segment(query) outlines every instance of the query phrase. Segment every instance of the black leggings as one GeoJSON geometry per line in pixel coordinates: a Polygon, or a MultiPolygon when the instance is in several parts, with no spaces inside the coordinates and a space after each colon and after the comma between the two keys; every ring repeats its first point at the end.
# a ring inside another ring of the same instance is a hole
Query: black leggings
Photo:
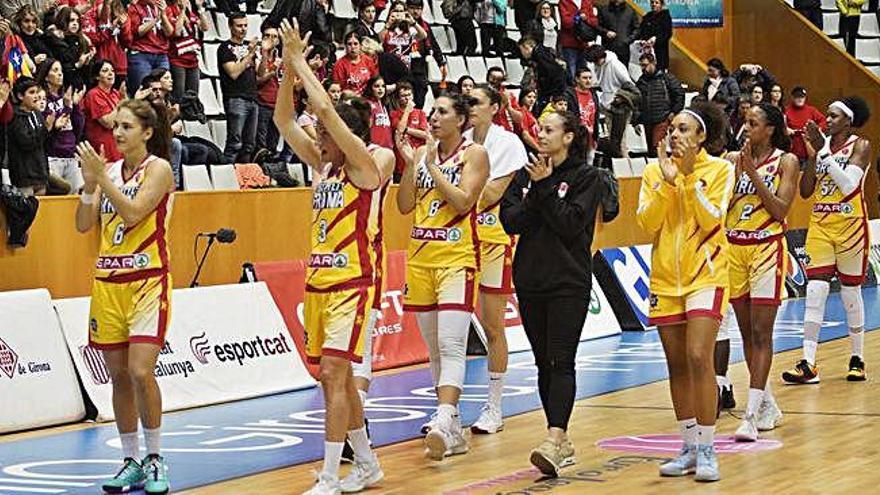
{"type": "Polygon", "coordinates": [[[845,44],[845,49],[850,55],[855,56],[856,39],[858,34],[860,22],[860,16],[845,16],[841,15],[840,18],[839,28],[845,44]]]}
{"type": "Polygon", "coordinates": [[[536,298],[535,299],[519,297],[519,305],[523,325],[531,346],[538,372],[538,383],[539,393],[549,428],[553,427],[567,430],[574,402],[576,388],[575,377],[575,358],[579,340],[589,305],[588,298],[578,297],[536,298]]]}

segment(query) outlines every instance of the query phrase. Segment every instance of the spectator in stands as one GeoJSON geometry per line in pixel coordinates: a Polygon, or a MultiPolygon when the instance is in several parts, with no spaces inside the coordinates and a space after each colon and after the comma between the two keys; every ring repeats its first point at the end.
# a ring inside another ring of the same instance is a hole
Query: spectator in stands
{"type": "Polygon", "coordinates": [[[640,65],[642,69],[642,75],[636,84],[641,94],[641,109],[639,123],[644,124],[648,147],[648,157],[656,157],[656,147],[661,143],[674,116],[684,109],[685,92],[680,81],[668,71],[663,71],[658,68],[655,56],[647,53],[640,56],[640,65]]]}
{"type": "Polygon", "coordinates": [[[580,39],[576,34],[575,24],[587,27],[586,31],[590,31],[593,38],[598,34],[599,23],[594,11],[593,0],[582,0],[578,3],[573,0],[559,0],[559,14],[561,27],[559,35],[562,52],[561,54],[566,63],[567,68],[571,81],[575,78],[576,70],[587,62],[584,53],[590,41],[580,39]]]}
{"type": "Polygon", "coordinates": [[[280,136],[273,119],[280,79],[281,61],[279,53],[279,34],[277,28],[270,26],[263,26],[263,33],[260,51],[261,55],[259,64],[257,68],[257,81],[258,125],[256,139],[256,145],[257,153],[254,158],[257,163],[261,162],[261,158],[265,158],[274,154],[277,148],[280,136]]]}
{"type": "MultiPolygon", "coordinates": [[[[415,108],[412,85],[405,80],[397,85],[395,94],[398,107],[391,112],[391,126],[397,135],[402,135],[404,140],[409,143],[412,148],[416,149],[425,144],[428,136],[428,124],[426,115],[423,110],[415,108]]],[[[394,176],[394,181],[398,183],[406,164],[405,160],[395,144],[396,162],[394,176]]]]}
{"type": "Polygon", "coordinates": [[[362,54],[371,58],[375,61],[378,67],[379,75],[386,81],[386,91],[391,92],[395,91],[397,83],[404,79],[409,80],[411,71],[395,54],[385,51],[380,44],[371,38],[367,37],[362,39],[361,48],[362,54]]]}
{"type": "Polygon", "coordinates": [[[784,98],[784,92],[782,88],[779,84],[774,84],[770,90],[770,97],[768,103],[784,112],[785,107],[784,98]]]}
{"type": "Polygon", "coordinates": [[[764,91],[762,87],[758,85],[754,85],[749,92],[749,99],[752,105],[756,105],[764,101],[764,91]]]}
{"type": "Polygon", "coordinates": [[[821,32],[824,29],[822,12],[821,7],[821,0],[794,0],[793,7],[818,28],[821,32]]]}
{"type": "Polygon", "coordinates": [[[40,18],[35,9],[32,5],[25,5],[18,11],[12,19],[13,21],[12,27],[22,40],[27,48],[28,52],[35,64],[39,65],[50,56],[50,49],[44,40],[44,36],[40,29],[41,24],[40,18]]]}
{"type": "Polygon", "coordinates": [[[759,65],[753,64],[743,64],[731,75],[737,82],[741,92],[750,93],[753,87],[760,86],[764,91],[764,93],[769,93],[770,90],[777,82],[774,76],[765,68],[759,65]]]}
{"type": "Polygon", "coordinates": [[[807,161],[807,153],[804,140],[805,129],[809,121],[815,122],[818,127],[824,131],[826,127],[826,119],[822,112],[807,103],[807,90],[801,86],[795,86],[791,92],[791,101],[786,107],[784,113],[789,134],[792,143],[791,152],[797,156],[801,164],[802,170],[807,161]]]}
{"type": "Polygon", "coordinates": [[[535,89],[531,88],[521,90],[518,103],[523,111],[522,133],[520,136],[527,148],[531,152],[537,152],[538,146],[537,141],[540,128],[537,119],[533,114],[537,93],[535,89]]]}
{"type": "Polygon", "coordinates": [[[7,127],[8,154],[14,158],[9,161],[10,178],[13,185],[26,195],[42,195],[46,193],[49,182],[47,155],[44,147],[49,133],[48,128],[53,126],[55,117],[44,118],[39,109],[39,103],[41,88],[33,78],[24,76],[18,79],[12,89],[18,103],[15,107],[12,120],[7,127]]]}
{"type": "Polygon", "coordinates": [[[217,54],[224,109],[227,120],[227,135],[224,154],[229,163],[249,163],[255,145],[258,124],[257,81],[255,61],[260,42],[256,39],[245,41],[248,27],[248,20],[244,13],[234,13],[228,17],[231,39],[220,44],[217,54]]]}
{"type": "Polygon", "coordinates": [[[622,147],[625,130],[634,112],[640,109],[639,92],[635,84],[631,79],[627,68],[617,57],[616,53],[606,50],[603,46],[593,45],[588,48],[586,55],[587,60],[595,65],[597,84],[601,92],[599,96],[599,109],[611,121],[611,130],[609,143],[610,147],[609,151],[612,157],[624,157],[622,147]]]}
{"type": "Polygon", "coordinates": [[[424,0],[407,0],[407,11],[414,20],[427,34],[427,38],[417,41],[414,51],[418,52],[419,56],[412,59],[411,70],[411,80],[414,92],[414,100],[416,108],[423,108],[426,95],[429,89],[427,56],[431,54],[440,70],[442,79],[446,80],[447,70],[447,63],[444,55],[429,25],[422,17],[424,0]]]}
{"type": "Polygon", "coordinates": [[[672,20],[670,13],[666,6],[666,0],[650,0],[651,10],[643,16],[635,37],[640,41],[642,53],[653,53],[655,57],[658,71],[669,70],[669,43],[673,35],[672,20]]]}
{"type": "Polygon", "coordinates": [[[332,79],[325,79],[323,84],[324,88],[327,92],[334,106],[340,103],[342,93],[342,87],[339,83],[332,79]]]}
{"type": "Polygon", "coordinates": [[[460,94],[467,96],[470,96],[471,92],[475,86],[475,81],[471,76],[467,75],[462,75],[457,82],[456,86],[460,94]]]}
{"type": "Polygon", "coordinates": [[[66,83],[78,89],[84,87],[83,71],[87,71],[95,52],[89,41],[82,33],[80,27],[80,14],[69,7],[63,7],[58,12],[55,19],[55,31],[51,33],[45,38],[55,59],[62,63],[66,83]]]}
{"type": "Polygon", "coordinates": [[[712,58],[707,63],[707,75],[700,93],[708,101],[714,101],[715,94],[722,94],[728,101],[727,113],[731,114],[736,108],[740,92],[740,88],[736,80],[732,78],[721,60],[717,58],[712,58]]]}
{"type": "Polygon", "coordinates": [[[494,66],[487,69],[487,83],[497,92],[501,98],[501,102],[500,107],[494,118],[493,123],[502,127],[506,130],[520,136],[522,130],[521,124],[523,119],[522,112],[515,97],[511,96],[504,86],[507,77],[505,71],[500,67],[494,66]]]}
{"type": "Polygon", "coordinates": [[[541,42],[546,47],[558,53],[558,31],[559,27],[553,15],[553,5],[546,1],[542,1],[537,8],[538,16],[532,19],[527,26],[526,31],[521,34],[530,36],[541,42]]]}
{"type": "Polygon", "coordinates": [[[752,106],[751,100],[743,95],[738,99],[737,110],[730,118],[730,126],[734,136],[735,150],[741,149],[747,137],[744,133],[745,127],[745,123],[748,113],[752,106]]]}
{"type": "MultiPolygon", "coordinates": [[[[444,16],[450,23],[454,34],[456,48],[454,54],[464,56],[470,56],[476,53],[477,43],[475,27],[473,23],[475,12],[475,3],[471,0],[443,0],[441,4],[441,9],[444,16]]],[[[526,0],[528,3],[532,0],[526,0]]]]}
{"type": "Polygon", "coordinates": [[[609,0],[608,5],[599,8],[598,18],[599,24],[599,30],[602,34],[602,45],[608,50],[613,51],[624,65],[628,65],[630,61],[630,44],[635,40],[639,25],[639,18],[636,12],[623,0],[609,0]]]}
{"type": "Polygon", "coordinates": [[[846,50],[850,55],[855,56],[856,39],[858,35],[862,5],[865,3],[865,0],[835,0],[840,13],[839,24],[839,31],[843,39],[846,50]]]}
{"type": "Polygon", "coordinates": [[[518,31],[523,35],[531,31],[530,27],[535,19],[536,15],[540,16],[541,0],[513,0],[512,5],[514,12],[514,21],[518,31]]]}
{"type": "Polygon", "coordinates": [[[311,33],[310,44],[316,44],[320,43],[329,44],[332,42],[331,20],[330,7],[330,0],[302,0],[299,13],[297,20],[302,33],[311,33]]]}
{"type": "Polygon", "coordinates": [[[311,104],[309,99],[308,94],[305,90],[300,90],[296,102],[296,107],[297,115],[296,122],[312,140],[317,140],[317,128],[318,122],[317,117],[311,104]]]}
{"type": "Polygon", "coordinates": [[[54,0],[3,0],[0,4],[0,16],[11,20],[22,8],[28,7],[34,10],[38,16],[43,16],[50,8],[50,4],[53,8],[58,2],[54,0]]]}
{"type": "MultiPolygon", "coordinates": [[[[537,42],[533,37],[523,37],[518,43],[523,58],[530,63],[535,73],[537,96],[533,113],[538,117],[540,111],[551,101],[552,97],[562,94],[566,87],[566,75],[565,70],[557,61],[553,52],[537,42]]],[[[590,0],[583,0],[584,4],[590,0]]]]}
{"type": "Polygon", "coordinates": [[[82,102],[82,109],[85,119],[84,137],[100,153],[103,148],[104,157],[110,162],[123,158],[118,151],[113,136],[117,106],[122,98],[120,91],[114,90],[115,74],[113,66],[109,61],[99,60],[92,67],[93,73],[92,82],[95,86],[87,92],[82,102]]]}
{"type": "Polygon", "coordinates": [[[364,99],[369,103],[371,111],[370,121],[371,131],[371,143],[393,150],[394,148],[393,134],[390,116],[387,109],[386,98],[386,88],[384,79],[380,76],[369,79],[366,89],[363,93],[364,99]]]}
{"type": "Polygon", "coordinates": [[[422,56],[417,50],[417,41],[427,39],[427,33],[421,25],[416,24],[415,19],[406,11],[406,5],[402,2],[397,2],[392,5],[385,27],[378,33],[385,52],[392,54],[400,60],[409,72],[411,68],[412,58],[422,56]]]}
{"type": "Polygon", "coordinates": [[[174,29],[169,38],[170,45],[169,60],[174,85],[173,94],[175,100],[179,101],[187,90],[198,93],[199,89],[200,73],[198,55],[201,50],[201,33],[210,29],[210,20],[204,4],[206,0],[194,0],[195,6],[194,12],[190,0],[168,0],[166,11],[167,16],[174,29]]]}
{"type": "Polygon", "coordinates": [[[501,56],[501,44],[503,36],[503,25],[500,31],[497,24],[498,10],[502,4],[504,7],[504,19],[506,19],[506,1],[502,0],[484,0],[475,2],[475,17],[480,29],[480,44],[483,55],[487,57],[496,56],[501,56]]]}
{"type": "Polygon", "coordinates": [[[88,29],[84,27],[84,31],[95,49],[95,59],[110,61],[115,70],[116,80],[114,87],[118,88],[127,77],[128,69],[128,62],[126,50],[132,38],[131,26],[128,21],[128,14],[121,0],[104,0],[95,14],[94,24],[88,29]]]}
{"type": "Polygon", "coordinates": [[[588,152],[588,164],[592,164],[595,146],[599,137],[599,127],[598,123],[599,111],[599,101],[597,92],[593,85],[593,75],[591,69],[586,66],[578,69],[575,79],[575,85],[566,90],[567,107],[570,112],[579,117],[580,125],[586,128],[586,148],[588,152]]]}
{"type": "Polygon", "coordinates": [[[57,60],[47,58],[36,73],[36,81],[46,90],[47,104],[43,114],[46,121],[54,120],[54,125],[50,129],[46,148],[49,171],[69,183],[73,191],[77,191],[83,186],[83,180],[79,165],[75,158],[76,145],[82,134],[84,126],[84,119],[80,105],[85,93],[84,89],[75,90],[70,87],[65,90],[62,66],[57,60]]]}
{"type": "Polygon", "coordinates": [[[170,68],[168,57],[169,49],[169,36],[173,35],[174,28],[167,15],[167,6],[164,0],[132,0],[128,7],[128,15],[132,38],[128,59],[127,87],[129,91],[129,97],[140,87],[142,79],[154,69],[159,68],[170,68]]]}
{"type": "Polygon", "coordinates": [[[362,94],[369,79],[378,75],[378,68],[375,62],[371,57],[365,56],[361,53],[361,36],[352,30],[344,38],[346,55],[335,64],[333,70],[333,80],[339,82],[343,91],[348,91],[358,94],[362,94]]]}
{"type": "Polygon", "coordinates": [[[376,8],[373,2],[369,0],[366,0],[358,6],[357,11],[358,17],[353,27],[348,29],[354,31],[360,35],[362,39],[368,37],[375,39],[376,41],[380,41],[379,35],[374,28],[377,12],[376,8]]]}

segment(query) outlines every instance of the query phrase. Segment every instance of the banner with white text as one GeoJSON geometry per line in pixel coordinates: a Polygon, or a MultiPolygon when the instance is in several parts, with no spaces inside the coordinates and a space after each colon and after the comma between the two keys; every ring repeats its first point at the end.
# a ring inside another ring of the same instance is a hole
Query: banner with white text
{"type": "MultiPolygon", "coordinates": [[[[669,10],[672,18],[674,27],[692,28],[719,27],[723,27],[723,0],[666,0],[666,6],[669,10]]],[[[651,11],[650,0],[635,0],[635,3],[645,12],[651,11]]]]}

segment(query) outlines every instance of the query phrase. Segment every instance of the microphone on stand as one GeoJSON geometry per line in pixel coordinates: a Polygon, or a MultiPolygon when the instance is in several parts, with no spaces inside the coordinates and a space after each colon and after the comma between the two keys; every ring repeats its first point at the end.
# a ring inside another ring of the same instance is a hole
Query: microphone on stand
{"type": "Polygon", "coordinates": [[[208,238],[208,242],[189,287],[193,288],[198,286],[198,279],[204,263],[210,250],[210,249],[215,241],[221,243],[232,243],[236,240],[237,235],[234,229],[220,228],[216,233],[196,233],[196,244],[199,238],[208,238]]]}

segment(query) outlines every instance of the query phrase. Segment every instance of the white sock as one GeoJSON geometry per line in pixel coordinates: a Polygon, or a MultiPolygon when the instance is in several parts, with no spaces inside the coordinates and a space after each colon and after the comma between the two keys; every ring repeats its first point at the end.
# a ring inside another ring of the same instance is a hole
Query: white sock
{"type": "Polygon", "coordinates": [[[752,388],[750,388],[749,391],[748,401],[746,411],[747,415],[757,415],[759,408],[761,404],[764,399],[764,390],[752,388]]]}
{"type": "Polygon", "coordinates": [[[354,453],[356,459],[360,461],[373,461],[375,457],[370,447],[370,443],[365,426],[358,429],[348,431],[348,439],[354,453]]]}
{"type": "Polygon", "coordinates": [[[695,417],[683,420],[679,420],[678,423],[683,442],[687,445],[695,445],[697,441],[697,423],[695,417]]]}
{"type": "Polygon", "coordinates": [[[161,427],[153,429],[144,428],[144,433],[145,443],[147,455],[153,455],[151,454],[159,455],[160,449],[161,427]]]}
{"type": "Polygon", "coordinates": [[[502,399],[505,373],[501,372],[489,372],[488,397],[488,402],[491,407],[498,411],[501,411],[502,399]]]}
{"type": "Polygon", "coordinates": [[[811,365],[816,365],[816,357],[820,324],[812,322],[805,322],[804,325],[803,351],[804,359],[808,361],[811,365]]]}
{"type": "Polygon", "coordinates": [[[129,433],[121,433],[119,434],[122,446],[124,458],[131,458],[140,462],[141,458],[139,448],[139,435],[137,431],[129,433]]]}
{"type": "Polygon", "coordinates": [[[322,472],[326,475],[331,477],[334,479],[338,479],[339,470],[344,443],[345,442],[325,442],[324,445],[325,449],[323,469],[322,472]]]}
{"type": "Polygon", "coordinates": [[[456,406],[451,404],[439,404],[437,410],[438,419],[447,420],[451,420],[458,416],[458,410],[456,406]]]}
{"type": "Polygon", "coordinates": [[[698,425],[696,426],[697,433],[697,443],[700,445],[707,445],[712,446],[714,442],[715,425],[708,426],[698,425]]]}
{"type": "Polygon", "coordinates": [[[851,354],[857,356],[861,359],[863,359],[864,333],[863,328],[855,329],[850,328],[849,332],[849,336],[851,344],[851,354]]]}
{"type": "Polygon", "coordinates": [[[368,393],[369,392],[358,389],[357,391],[361,401],[361,404],[364,405],[367,398],[368,393]]]}
{"type": "Polygon", "coordinates": [[[726,375],[716,375],[716,383],[717,383],[719,387],[729,388],[732,385],[729,379],[726,375]]]}
{"type": "Polygon", "coordinates": [[[764,390],[764,402],[771,404],[776,404],[775,398],[772,393],[772,389],[771,382],[768,377],[764,390]]]}

